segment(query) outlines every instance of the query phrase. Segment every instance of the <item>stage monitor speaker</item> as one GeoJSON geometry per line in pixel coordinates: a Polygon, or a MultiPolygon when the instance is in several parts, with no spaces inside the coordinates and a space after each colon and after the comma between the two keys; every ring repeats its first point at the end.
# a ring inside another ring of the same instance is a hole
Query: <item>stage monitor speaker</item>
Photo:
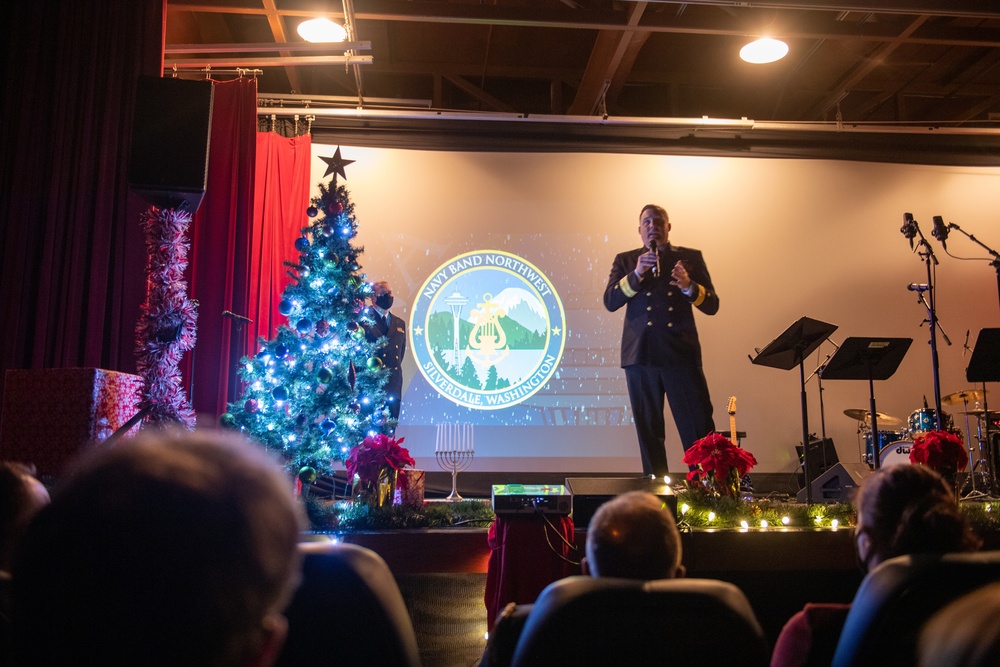
{"type": "Polygon", "coordinates": [[[828,438],[820,439],[811,437],[808,447],[808,460],[804,456],[803,448],[800,444],[795,446],[796,452],[798,456],[802,473],[799,478],[801,487],[805,485],[805,480],[814,480],[840,461],[832,439],[828,438]],[[807,462],[809,467],[809,471],[805,470],[807,462]]]}
{"type": "Polygon", "coordinates": [[[665,502],[676,517],[677,501],[669,485],[662,481],[643,477],[567,477],[564,484],[572,495],[573,519],[574,525],[578,528],[586,527],[600,505],[609,500],[624,493],[637,490],[650,492],[665,502]]]}
{"type": "Polygon", "coordinates": [[[155,207],[182,209],[193,214],[199,206],[206,190],[214,86],[211,81],[148,77],[140,77],[133,119],[129,183],[134,191],[155,207]]]}
{"type": "MultiPolygon", "coordinates": [[[[852,502],[858,488],[871,471],[867,464],[859,463],[837,463],[818,477],[812,483],[812,498],[814,502],[832,503],[845,502],[852,502]]],[[[798,502],[807,502],[807,493],[805,487],[797,495],[798,502]]]]}

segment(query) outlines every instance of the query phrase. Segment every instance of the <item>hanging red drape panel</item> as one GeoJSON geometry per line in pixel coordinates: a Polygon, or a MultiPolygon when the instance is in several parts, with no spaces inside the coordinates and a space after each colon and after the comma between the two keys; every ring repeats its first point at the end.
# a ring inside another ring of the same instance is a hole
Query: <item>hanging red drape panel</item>
{"type": "Polygon", "coordinates": [[[192,248],[188,272],[189,293],[198,303],[197,341],[194,350],[185,360],[185,376],[192,391],[192,404],[202,420],[212,419],[224,412],[230,392],[235,396],[238,390],[236,366],[245,351],[245,326],[224,313],[233,313],[246,317],[249,310],[249,253],[253,216],[253,193],[255,166],[257,123],[256,80],[239,79],[215,83],[206,194],[194,218],[191,230],[192,248]]]}
{"type": "Polygon", "coordinates": [[[257,147],[253,229],[250,247],[250,308],[247,316],[254,321],[247,328],[247,352],[252,355],[257,351],[257,337],[273,338],[279,325],[287,323],[287,319],[277,311],[281,293],[290,279],[286,272],[285,261],[296,261],[298,256],[293,243],[308,223],[306,211],[309,205],[311,140],[309,135],[292,138],[283,137],[272,132],[259,132],[257,136],[257,147]]]}

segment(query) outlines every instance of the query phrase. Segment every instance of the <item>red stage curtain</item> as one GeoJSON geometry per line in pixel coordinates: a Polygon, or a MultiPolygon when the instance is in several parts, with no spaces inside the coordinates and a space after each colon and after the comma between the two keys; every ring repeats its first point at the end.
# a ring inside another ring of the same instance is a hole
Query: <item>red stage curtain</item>
{"type": "Polygon", "coordinates": [[[247,316],[255,321],[248,326],[247,353],[252,354],[257,350],[256,337],[273,338],[279,325],[287,323],[287,318],[279,314],[277,307],[283,289],[290,279],[286,272],[285,261],[296,261],[298,256],[293,243],[309,220],[305,213],[309,204],[311,139],[309,135],[292,138],[283,137],[272,132],[259,132],[257,136],[256,180],[254,200],[254,220],[250,254],[250,308],[247,316]]]}
{"type": "Polygon", "coordinates": [[[134,372],[134,332],[145,288],[145,247],[139,217],[146,204],[128,191],[127,176],[132,116],[138,76],[161,74],[165,0],[89,0],[85,2],[5,2],[0,10],[0,163],[0,393],[5,368],[95,367],[134,372]]]}
{"type": "Polygon", "coordinates": [[[236,366],[245,351],[245,336],[237,333],[237,322],[224,316],[226,310],[246,317],[250,308],[250,283],[249,254],[252,225],[257,123],[256,81],[251,78],[215,83],[206,194],[195,216],[191,231],[192,249],[189,267],[189,295],[198,302],[197,342],[193,353],[184,360],[185,375],[192,390],[192,402],[197,413],[211,419],[225,411],[228,394],[238,392],[236,366]]]}

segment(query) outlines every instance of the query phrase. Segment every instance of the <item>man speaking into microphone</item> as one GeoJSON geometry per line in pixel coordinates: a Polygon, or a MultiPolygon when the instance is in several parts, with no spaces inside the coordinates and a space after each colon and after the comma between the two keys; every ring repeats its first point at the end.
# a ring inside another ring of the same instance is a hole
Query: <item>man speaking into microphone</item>
{"type": "Polygon", "coordinates": [[[610,312],[626,307],[621,346],[621,365],[624,369],[640,450],[644,475],[662,477],[668,473],[665,445],[664,402],[668,404],[685,452],[696,441],[715,430],[711,400],[702,366],[701,350],[693,313],[695,307],[706,315],[714,315],[719,310],[719,299],[712,285],[707,267],[700,251],[672,245],[669,241],[670,224],[667,213],[661,206],[649,204],[640,211],[638,231],[644,246],[615,256],[604,296],[604,305],[610,312]]]}

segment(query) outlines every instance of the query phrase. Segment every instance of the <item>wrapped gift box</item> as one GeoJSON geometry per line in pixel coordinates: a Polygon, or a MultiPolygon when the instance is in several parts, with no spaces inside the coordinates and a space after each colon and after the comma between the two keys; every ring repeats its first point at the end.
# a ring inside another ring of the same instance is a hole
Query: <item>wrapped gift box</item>
{"type": "MultiPolygon", "coordinates": [[[[93,368],[67,368],[63,369],[11,369],[6,373],[2,413],[0,420],[0,458],[34,464],[40,476],[58,476],[69,462],[89,446],[103,441],[137,413],[143,385],[141,376],[93,368]]],[[[138,430],[138,424],[130,430],[129,435],[138,430]]]]}
{"type": "Polygon", "coordinates": [[[423,505],[425,488],[425,471],[405,468],[397,472],[396,484],[394,493],[393,504],[418,508],[423,505]]]}

